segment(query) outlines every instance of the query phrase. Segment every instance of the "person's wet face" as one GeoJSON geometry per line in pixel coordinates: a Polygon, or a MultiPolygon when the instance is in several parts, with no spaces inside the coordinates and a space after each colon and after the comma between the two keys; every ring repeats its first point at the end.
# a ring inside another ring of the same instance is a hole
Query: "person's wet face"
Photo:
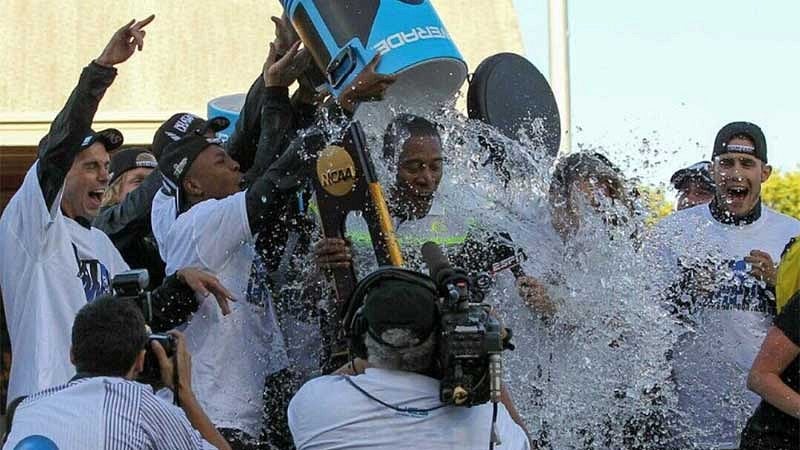
{"type": "MultiPolygon", "coordinates": [[[[751,212],[760,200],[761,184],[767,180],[771,173],[771,167],[754,156],[744,153],[725,153],[715,158],[713,165],[713,176],[716,186],[716,194],[720,207],[726,210],[734,217],[742,217],[751,212]]],[[[737,145],[754,146],[753,141],[749,138],[735,137],[727,145],[737,145]]]]}
{"type": "Polygon", "coordinates": [[[714,198],[714,190],[706,183],[696,180],[686,180],[680,188],[679,191],[677,203],[677,209],[680,210],[692,207],[701,204],[709,203],[714,198]]]}
{"type": "Polygon", "coordinates": [[[402,202],[402,206],[409,207],[422,216],[426,215],[429,211],[443,175],[443,163],[441,141],[437,136],[426,135],[412,136],[404,142],[399,158],[395,189],[397,196],[396,201],[402,202]]]}
{"type": "Polygon", "coordinates": [[[193,162],[183,181],[183,186],[190,199],[196,202],[208,199],[221,199],[240,191],[240,184],[242,177],[239,164],[228,155],[223,148],[215,144],[204,149],[193,162]]]}
{"type": "Polygon", "coordinates": [[[565,199],[559,200],[550,195],[551,213],[555,230],[564,238],[574,234],[581,226],[582,205],[599,214],[603,214],[607,212],[605,208],[617,200],[621,200],[623,196],[622,186],[617,179],[606,176],[599,176],[591,175],[576,179],[570,183],[565,199]]]}
{"type": "Polygon", "coordinates": [[[620,188],[615,181],[607,177],[593,177],[576,180],[573,184],[572,194],[579,194],[583,196],[581,200],[599,212],[608,201],[612,201],[620,197],[620,188]]]}
{"type": "Polygon", "coordinates": [[[120,179],[119,198],[118,202],[122,202],[128,194],[138,188],[149,174],[154,170],[153,168],[139,167],[140,168],[131,169],[120,175],[120,179]]]}
{"type": "Polygon", "coordinates": [[[110,160],[104,144],[100,142],[96,142],[79,153],[66,176],[61,204],[62,211],[68,217],[73,218],[82,217],[91,221],[97,216],[102,203],[103,197],[109,182],[109,168],[110,160]]]}

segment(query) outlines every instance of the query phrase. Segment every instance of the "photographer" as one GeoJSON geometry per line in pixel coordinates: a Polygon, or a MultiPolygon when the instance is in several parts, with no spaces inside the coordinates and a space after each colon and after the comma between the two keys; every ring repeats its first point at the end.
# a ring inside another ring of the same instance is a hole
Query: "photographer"
{"type": "MultiPolygon", "coordinates": [[[[330,375],[317,378],[306,383],[291,401],[288,412],[290,429],[297,449],[382,448],[468,449],[485,448],[489,445],[493,412],[491,403],[467,407],[451,406],[440,402],[440,381],[437,377],[437,352],[442,336],[438,328],[437,295],[433,281],[425,275],[394,268],[386,268],[372,274],[361,282],[355,292],[363,292],[363,305],[351,324],[351,331],[358,331],[366,351],[368,366],[360,376],[330,375]]],[[[496,430],[504,449],[529,449],[526,433],[512,419],[503,405],[498,403],[496,430]]]]}
{"type": "Polygon", "coordinates": [[[81,308],[73,324],[70,357],[78,373],[70,382],[31,395],[17,406],[4,449],[12,449],[25,438],[36,435],[49,439],[61,450],[74,450],[113,448],[118,449],[230,449],[203,411],[192,392],[191,361],[183,335],[178,332],[170,332],[175,344],[175,356],[169,359],[164,348],[158,343],[149,339],[143,315],[134,303],[109,296],[103,296],[81,308]],[[157,397],[150,386],[133,380],[144,370],[146,352],[153,352],[157,358],[163,383],[175,392],[180,402],[182,411],[157,397]]]}

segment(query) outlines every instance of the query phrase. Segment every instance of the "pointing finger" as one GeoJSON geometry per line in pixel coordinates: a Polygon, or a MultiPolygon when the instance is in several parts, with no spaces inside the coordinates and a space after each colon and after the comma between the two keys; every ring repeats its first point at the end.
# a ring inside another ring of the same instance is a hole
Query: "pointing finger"
{"type": "Polygon", "coordinates": [[[153,21],[155,17],[155,14],[151,14],[150,16],[143,20],[137,23],[132,27],[136,29],[137,30],[139,30],[143,28],[153,21]]]}

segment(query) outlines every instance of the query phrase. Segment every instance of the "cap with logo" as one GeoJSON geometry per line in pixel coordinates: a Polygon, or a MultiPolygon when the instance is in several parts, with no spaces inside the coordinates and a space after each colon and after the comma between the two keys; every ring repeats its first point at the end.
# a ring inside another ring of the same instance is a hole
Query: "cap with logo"
{"type": "Polygon", "coordinates": [[[759,159],[765,164],[768,162],[767,157],[767,146],[765,137],[763,131],[755,124],[748,122],[733,122],[724,126],[718,133],[715,140],[712,156],[713,159],[723,154],[730,153],[740,153],[749,154],[759,159]],[[753,145],[731,144],[729,142],[738,136],[747,136],[753,143],[753,145]]]}
{"type": "Polygon", "coordinates": [[[199,135],[190,134],[190,135],[171,143],[164,148],[158,163],[158,167],[162,174],[163,185],[176,199],[177,212],[180,213],[181,209],[181,186],[184,179],[190,168],[198,156],[207,148],[212,145],[218,145],[222,142],[214,138],[209,138],[199,135]]]}
{"type": "Polygon", "coordinates": [[[90,134],[85,137],[81,143],[80,150],[84,150],[97,142],[99,142],[103,144],[107,152],[110,152],[122,146],[124,139],[122,133],[118,130],[113,128],[109,128],[96,132],[90,129],[90,134]]]}
{"type": "Polygon", "coordinates": [[[188,135],[193,134],[201,136],[210,130],[216,133],[228,127],[230,123],[229,119],[220,116],[205,120],[193,114],[184,112],[175,114],[172,116],[159,127],[154,136],[151,148],[153,153],[158,160],[163,152],[168,145],[179,140],[188,135]]]}
{"type": "Polygon", "coordinates": [[[148,149],[141,147],[135,147],[118,151],[112,155],[110,162],[110,184],[113,184],[115,180],[119,178],[122,174],[130,170],[140,168],[149,168],[154,169],[159,166],[154,155],[148,149]]]}
{"type": "Polygon", "coordinates": [[[710,174],[710,167],[711,163],[708,161],[700,161],[689,166],[678,170],[671,177],[670,182],[674,188],[678,190],[682,189],[687,182],[691,181],[695,181],[712,190],[714,187],[714,182],[710,174]]]}

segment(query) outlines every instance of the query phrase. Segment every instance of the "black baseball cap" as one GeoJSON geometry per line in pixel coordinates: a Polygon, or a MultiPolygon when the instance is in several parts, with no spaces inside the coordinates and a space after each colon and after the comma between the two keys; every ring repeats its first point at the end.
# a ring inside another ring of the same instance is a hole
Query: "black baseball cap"
{"type": "Polygon", "coordinates": [[[124,139],[122,133],[118,130],[113,128],[109,128],[96,132],[90,129],[90,134],[85,137],[81,143],[80,150],[84,150],[97,142],[102,142],[107,152],[111,152],[122,146],[124,139]]]}
{"type": "Polygon", "coordinates": [[[764,134],[760,127],[750,122],[733,122],[724,126],[717,134],[714,145],[712,156],[712,160],[721,154],[730,153],[741,153],[750,154],[759,159],[764,163],[768,163],[767,154],[767,146],[764,134]],[[754,146],[736,145],[729,145],[729,142],[735,137],[741,135],[746,136],[753,141],[754,146]]]}
{"type": "Polygon", "coordinates": [[[154,155],[147,148],[139,147],[134,147],[118,151],[111,156],[110,165],[110,183],[112,183],[124,173],[130,170],[138,168],[150,168],[154,169],[159,166],[154,155]]]}
{"type": "Polygon", "coordinates": [[[212,145],[220,145],[221,141],[217,139],[194,134],[190,134],[185,137],[169,144],[163,150],[161,157],[158,162],[158,167],[161,172],[163,184],[167,191],[175,196],[178,214],[181,210],[181,206],[182,196],[180,195],[182,183],[191,166],[199,155],[207,148],[212,145]]]}
{"type": "Polygon", "coordinates": [[[709,190],[714,190],[714,182],[710,174],[711,161],[700,161],[689,166],[678,170],[671,177],[670,182],[674,188],[680,190],[687,181],[695,181],[709,188],[709,190]]]}
{"type": "Polygon", "coordinates": [[[163,152],[170,143],[175,142],[190,134],[199,135],[203,135],[210,130],[217,132],[222,131],[230,125],[229,119],[221,116],[212,118],[208,120],[187,112],[181,112],[173,115],[159,127],[154,135],[151,147],[153,153],[158,160],[163,152]]]}
{"type": "Polygon", "coordinates": [[[437,327],[438,315],[437,311],[435,290],[431,288],[433,281],[424,274],[418,274],[426,283],[408,279],[399,279],[390,275],[385,278],[373,281],[369,289],[365,294],[362,313],[368,325],[368,333],[381,344],[398,348],[386,342],[381,338],[384,332],[393,329],[401,329],[410,331],[418,339],[417,343],[409,346],[418,345],[425,341],[437,327]]]}

